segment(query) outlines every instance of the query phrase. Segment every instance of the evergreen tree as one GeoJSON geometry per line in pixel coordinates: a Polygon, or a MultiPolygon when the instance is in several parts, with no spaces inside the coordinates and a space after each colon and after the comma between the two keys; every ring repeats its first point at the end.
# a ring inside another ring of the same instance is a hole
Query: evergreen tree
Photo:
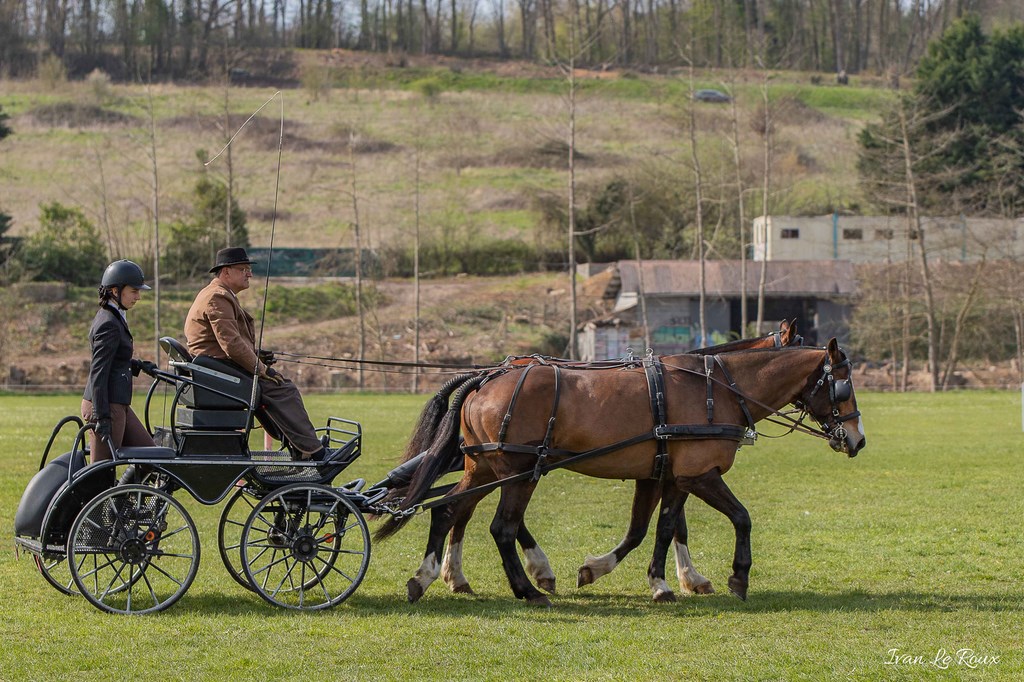
{"type": "Polygon", "coordinates": [[[246,248],[250,247],[245,214],[234,199],[231,206],[231,239],[227,237],[226,213],[227,189],[226,184],[214,180],[204,174],[198,180],[194,189],[192,216],[168,225],[169,237],[164,251],[162,264],[164,271],[179,280],[195,279],[205,274],[214,261],[216,251],[228,245],[246,248]]]}
{"type": "Polygon", "coordinates": [[[914,169],[921,181],[920,207],[936,215],[951,212],[1014,217],[1024,214],[1024,129],[1021,114],[1024,109],[1024,25],[986,36],[976,15],[954,23],[940,39],[931,44],[918,69],[916,86],[911,94],[884,114],[881,122],[866,126],[860,134],[861,152],[858,168],[870,195],[878,202],[878,192],[897,185],[903,172],[899,111],[918,112],[908,136],[920,164],[914,169]]]}
{"type": "Polygon", "coordinates": [[[63,206],[57,201],[41,207],[40,228],[27,238],[18,256],[31,278],[36,281],[62,281],[81,286],[96,285],[107,263],[107,256],[97,229],[80,209],[63,206]]]}

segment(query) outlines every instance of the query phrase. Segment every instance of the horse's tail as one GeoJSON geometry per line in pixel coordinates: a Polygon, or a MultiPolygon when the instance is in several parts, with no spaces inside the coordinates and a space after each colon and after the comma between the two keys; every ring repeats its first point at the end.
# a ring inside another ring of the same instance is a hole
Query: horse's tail
{"type": "MultiPolygon", "coordinates": [[[[398,465],[388,473],[386,478],[374,487],[387,487],[388,491],[381,501],[385,503],[392,502],[404,498],[415,471],[421,462],[421,455],[433,441],[443,418],[448,410],[449,398],[456,389],[479,373],[465,373],[454,376],[444,383],[434,396],[430,398],[421,413],[398,465]]],[[[372,514],[371,519],[377,519],[380,515],[372,514]]]]}
{"type": "Polygon", "coordinates": [[[434,396],[430,398],[424,407],[414,428],[409,442],[399,463],[405,463],[425,450],[433,440],[441,421],[448,410],[449,399],[452,393],[467,380],[478,375],[475,373],[465,373],[454,376],[444,383],[434,396]]]}
{"type": "MultiPolygon", "coordinates": [[[[461,410],[466,397],[471,391],[476,390],[485,379],[487,375],[475,375],[461,382],[448,409],[443,416],[428,447],[419,456],[419,462],[408,486],[401,497],[400,508],[404,510],[411,509],[424,500],[433,483],[450,471],[456,470],[463,457],[459,441],[461,426],[461,410]]],[[[384,521],[374,534],[374,540],[384,540],[393,535],[404,526],[411,516],[390,517],[384,521]]],[[[397,499],[396,490],[392,490],[386,498],[397,499]]]]}

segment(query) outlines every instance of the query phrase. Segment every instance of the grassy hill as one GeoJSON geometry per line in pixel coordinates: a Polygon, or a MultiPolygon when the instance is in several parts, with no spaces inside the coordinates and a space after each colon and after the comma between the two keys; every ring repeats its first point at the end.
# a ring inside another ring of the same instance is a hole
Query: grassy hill
{"type": "MultiPolygon", "coordinates": [[[[241,208],[247,213],[253,245],[269,243],[282,115],[284,131],[276,246],[351,246],[354,178],[359,222],[371,247],[378,248],[407,240],[416,221],[418,187],[420,229],[425,239],[462,241],[480,235],[550,240],[538,227],[537,195],[550,192],[564,195],[567,181],[561,149],[568,125],[565,79],[555,70],[523,65],[430,62],[391,67],[379,56],[336,52],[304,54],[295,74],[306,86],[282,91],[235,140],[231,150],[204,170],[196,152],[217,153],[244,120],[275,94],[274,88],[176,85],[112,85],[102,80],[54,84],[6,80],[0,100],[16,133],[2,143],[3,209],[14,217],[13,233],[25,235],[37,224],[39,203],[53,201],[80,206],[103,230],[114,252],[128,255],[144,251],[150,239],[153,167],[150,136],[153,132],[162,223],[186,213],[198,174],[208,172],[223,180],[230,173],[241,208]]],[[[810,214],[863,204],[854,173],[855,133],[863,121],[873,117],[889,93],[874,83],[847,86],[811,85],[806,74],[772,74],[768,92],[776,104],[773,212],[810,214]]],[[[688,176],[688,141],[680,119],[689,86],[685,74],[659,75],[611,72],[580,72],[577,123],[579,203],[610,177],[657,167],[659,172],[688,176]]],[[[742,150],[751,186],[758,186],[762,139],[758,129],[762,100],[760,73],[708,72],[699,74],[694,86],[727,89],[737,96],[742,150]]],[[[730,106],[698,102],[695,111],[709,184],[731,183],[730,106]]]]}
{"type": "MultiPolygon", "coordinates": [[[[121,85],[95,78],[77,82],[3,81],[0,102],[15,133],[0,143],[0,208],[15,218],[11,234],[25,236],[37,228],[40,204],[54,201],[81,208],[99,228],[112,257],[146,258],[153,250],[153,178],[155,165],[162,226],[189,214],[194,184],[203,172],[232,182],[254,246],[269,246],[279,179],[274,246],[352,248],[356,221],[364,246],[384,252],[409,248],[417,224],[423,243],[454,250],[496,239],[512,239],[558,252],[565,236],[542,221],[543,202],[565,205],[568,181],[564,143],[568,127],[567,80],[557,69],[526,64],[432,58],[391,65],[383,55],[297,52],[292,89],[203,85],[121,85]],[[213,156],[259,107],[264,106],[224,153],[205,169],[197,155],[213,156]],[[279,178],[277,152],[283,137],[279,178]]],[[[677,188],[681,200],[692,196],[689,138],[685,123],[690,83],[686,73],[580,72],[576,118],[578,206],[585,206],[611,179],[625,176],[677,188]]],[[[857,129],[875,116],[891,93],[876,82],[857,81],[843,88],[805,74],[772,73],[767,84],[774,105],[772,211],[781,214],[815,214],[863,205],[855,171],[857,129]]],[[[565,275],[549,274],[491,280],[430,280],[425,285],[423,359],[487,362],[511,353],[564,353],[567,311],[565,275]]],[[[12,364],[44,384],[78,375],[85,359],[83,335],[92,312],[91,292],[61,292],[57,300],[26,301],[16,290],[5,292],[19,310],[10,313],[0,344],[0,372],[12,364]]],[[[351,314],[314,304],[312,314],[268,320],[268,345],[338,357],[355,354],[357,325],[351,314]]],[[[735,94],[746,186],[759,189],[763,147],[763,75],[755,72],[701,72],[693,86],[722,89],[735,94]]],[[[696,102],[694,112],[709,205],[724,205],[735,200],[731,106],[696,102]]],[[[410,285],[385,281],[369,320],[368,356],[412,360],[410,285]]],[[[169,293],[162,311],[162,332],[180,336],[180,320],[196,284],[182,284],[179,294],[169,293]]],[[[301,368],[313,386],[342,381],[330,368],[301,368]]],[[[134,310],[136,330],[152,330],[152,311],[134,310]]],[[[261,292],[246,293],[250,309],[259,309],[261,292]]],[[[399,379],[385,375],[372,380],[378,387],[399,379]]],[[[748,219],[759,201],[749,192],[748,219]]]]}

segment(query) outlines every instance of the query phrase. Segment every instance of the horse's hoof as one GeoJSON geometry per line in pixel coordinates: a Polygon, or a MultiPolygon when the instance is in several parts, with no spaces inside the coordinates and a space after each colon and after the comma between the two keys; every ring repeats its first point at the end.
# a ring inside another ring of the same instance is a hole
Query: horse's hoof
{"type": "Polygon", "coordinates": [[[407,597],[409,603],[414,603],[420,599],[424,595],[424,590],[418,581],[414,577],[407,582],[407,597]]]}
{"type": "Polygon", "coordinates": [[[451,589],[453,593],[475,595],[474,591],[471,587],[469,583],[465,583],[452,587],[451,589]]]}
{"type": "Polygon", "coordinates": [[[592,569],[587,566],[583,566],[578,570],[577,585],[578,588],[591,584],[595,581],[593,574],[592,569]]]}
{"type": "Polygon", "coordinates": [[[729,579],[728,583],[730,592],[731,592],[745,602],[747,597],[747,583],[733,577],[729,579]]]}
{"type": "Polygon", "coordinates": [[[537,581],[538,588],[539,587],[550,594],[556,594],[556,583],[555,578],[542,578],[537,581]]]}
{"type": "Polygon", "coordinates": [[[675,603],[677,599],[676,595],[671,591],[659,591],[654,595],[653,599],[655,603],[675,603]]]}
{"type": "Polygon", "coordinates": [[[552,608],[552,603],[546,596],[542,595],[537,596],[528,598],[526,601],[531,606],[546,608],[552,608]]]}
{"type": "Polygon", "coordinates": [[[711,582],[711,581],[694,586],[691,590],[693,594],[705,595],[714,594],[715,592],[711,582]]]}

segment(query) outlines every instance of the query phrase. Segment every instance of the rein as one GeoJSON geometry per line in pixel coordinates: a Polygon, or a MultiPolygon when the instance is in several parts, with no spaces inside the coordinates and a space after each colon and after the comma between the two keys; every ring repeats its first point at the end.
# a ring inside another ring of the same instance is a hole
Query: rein
{"type": "MultiPolygon", "coordinates": [[[[703,373],[673,364],[668,366],[682,372],[704,376],[708,384],[709,416],[711,408],[711,382],[717,383],[735,395],[740,403],[749,424],[753,422],[744,401],[749,401],[767,410],[769,414],[764,419],[770,422],[790,428],[783,436],[796,431],[827,440],[836,436],[828,431],[826,425],[819,422],[821,431],[805,426],[803,421],[808,413],[801,401],[796,402],[800,416],[794,419],[789,412],[776,409],[758,400],[742,390],[732,381],[719,356],[705,356],[705,366],[709,365],[707,357],[714,357],[716,362],[726,376],[726,381],[718,380],[707,370],[703,373]]],[[[830,385],[830,393],[833,415],[836,420],[842,422],[855,418],[861,414],[858,410],[846,415],[839,417],[834,384],[841,382],[836,382],[831,372],[833,367],[826,361],[822,368],[823,374],[812,391],[812,397],[817,389],[827,381],[830,385]]],[[[772,437],[753,429],[757,436],[772,437]]],[[[850,365],[848,359],[836,367],[850,365]]],[[[848,380],[840,380],[849,384],[848,380]]]]}
{"type": "Polygon", "coordinates": [[[344,364],[340,365],[327,363],[344,363],[348,365],[399,368],[397,369],[378,369],[377,372],[406,373],[407,369],[433,368],[455,372],[477,371],[484,372],[530,366],[525,364],[516,365],[516,361],[530,360],[532,364],[549,365],[581,370],[624,369],[639,366],[640,361],[632,359],[595,361],[591,362],[575,361],[538,355],[508,356],[501,363],[488,365],[443,363],[433,363],[342,358],[275,351],[275,355],[282,362],[341,369],[353,369],[344,364]],[[318,360],[324,362],[308,362],[304,360],[318,360]]]}

